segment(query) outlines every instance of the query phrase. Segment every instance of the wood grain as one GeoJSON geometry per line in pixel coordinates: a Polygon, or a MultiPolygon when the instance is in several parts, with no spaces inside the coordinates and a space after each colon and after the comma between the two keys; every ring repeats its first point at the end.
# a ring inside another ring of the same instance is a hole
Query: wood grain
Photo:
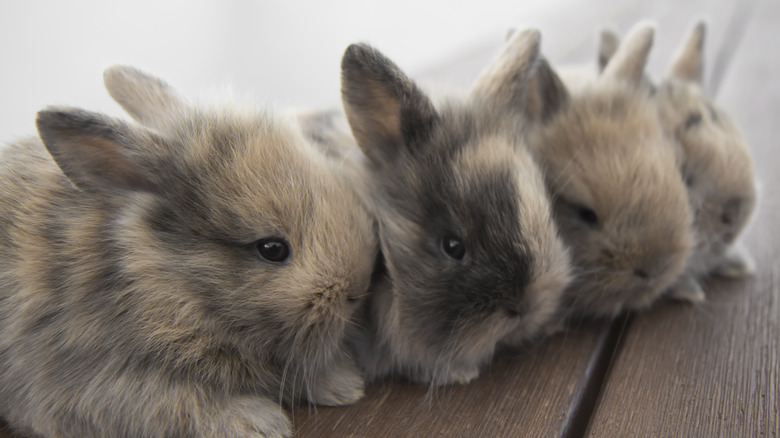
{"type": "Polygon", "coordinates": [[[780,41],[780,4],[764,0],[747,28],[747,32],[727,72],[724,65],[723,83],[719,103],[737,119],[753,149],[760,181],[763,187],[758,213],[746,237],[746,243],[759,264],[755,278],[744,281],[713,281],[706,285],[708,300],[700,306],[665,305],[635,318],[624,345],[611,370],[588,433],[592,437],[633,436],[702,436],[777,437],[780,429],[780,242],[776,231],[780,218],[780,198],[775,189],[780,183],[780,155],[777,148],[777,116],[780,112],[780,87],[775,80],[780,74],[780,59],[767,43],[780,41]]]}
{"type": "Polygon", "coordinates": [[[370,388],[366,398],[354,406],[338,408],[319,408],[310,411],[299,408],[293,415],[298,437],[371,437],[375,438],[441,436],[464,437],[557,436],[569,413],[569,408],[583,391],[581,378],[589,368],[588,358],[608,341],[603,335],[607,326],[598,324],[585,326],[566,334],[553,337],[524,353],[508,353],[500,355],[493,365],[479,378],[468,385],[443,388],[429,394],[426,387],[404,383],[385,382],[370,388]]]}

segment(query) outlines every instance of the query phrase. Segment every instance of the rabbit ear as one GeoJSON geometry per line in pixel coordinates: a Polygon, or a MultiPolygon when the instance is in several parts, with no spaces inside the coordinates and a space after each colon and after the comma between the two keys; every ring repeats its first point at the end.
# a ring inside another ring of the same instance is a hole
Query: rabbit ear
{"type": "Polygon", "coordinates": [[[598,64],[599,72],[603,72],[608,63],[615,53],[620,45],[620,41],[619,37],[615,31],[611,29],[605,29],[601,31],[598,52],[598,64]]]}
{"type": "Polygon", "coordinates": [[[358,144],[364,152],[374,163],[379,165],[392,161],[403,151],[412,152],[426,140],[438,117],[431,101],[396,65],[377,50],[365,44],[353,44],[347,48],[342,60],[342,100],[349,124],[358,144]]]}
{"type": "Polygon", "coordinates": [[[165,82],[132,67],[119,65],[108,67],[104,72],[104,84],[112,98],[124,108],[132,118],[144,126],[158,130],[165,131],[176,114],[180,114],[187,110],[187,105],[182,97],[165,82]]]}
{"type": "Polygon", "coordinates": [[[671,67],[667,76],[699,84],[703,84],[704,67],[704,46],[707,26],[704,20],[697,22],[687,39],[678,49],[673,59],[671,67]]]}
{"type": "Polygon", "coordinates": [[[613,56],[609,61],[606,66],[601,77],[602,80],[620,80],[625,81],[634,86],[639,87],[642,83],[644,71],[653,42],[655,26],[648,22],[640,22],[631,29],[624,42],[617,49],[613,56]]]}
{"type": "Polygon", "coordinates": [[[40,137],[51,155],[68,179],[81,190],[90,191],[101,191],[117,188],[136,190],[148,190],[151,186],[150,178],[137,163],[139,141],[150,140],[136,133],[124,123],[106,117],[99,114],[71,108],[49,108],[38,113],[36,123],[40,137]]]}
{"type": "Polygon", "coordinates": [[[569,93],[565,85],[549,64],[545,58],[540,56],[536,65],[528,82],[528,91],[526,95],[524,107],[527,116],[532,119],[536,120],[545,121],[567,105],[569,98],[569,93]]]}
{"type": "Polygon", "coordinates": [[[522,109],[530,74],[539,56],[541,35],[539,31],[534,29],[527,29],[514,33],[508,41],[499,55],[480,75],[473,85],[471,91],[471,95],[486,98],[498,104],[503,108],[512,109],[522,109]]]}

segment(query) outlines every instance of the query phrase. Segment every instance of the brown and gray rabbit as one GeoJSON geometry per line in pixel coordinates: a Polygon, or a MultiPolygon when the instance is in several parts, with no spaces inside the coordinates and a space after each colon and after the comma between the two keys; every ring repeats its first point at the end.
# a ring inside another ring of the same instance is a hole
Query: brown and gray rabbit
{"type": "MultiPolygon", "coordinates": [[[[689,199],[694,216],[695,245],[684,274],[670,289],[670,295],[692,301],[702,301],[705,295],[698,283],[699,279],[709,274],[738,278],[753,274],[754,262],[737,240],[747,224],[756,204],[757,192],[750,151],[738,127],[728,115],[714,104],[703,89],[706,23],[702,21],[696,24],[673,58],[667,76],[655,87],[647,78],[647,83],[655,89],[655,99],[662,123],[669,135],[676,139],[682,149],[681,173],[687,185],[689,199]]],[[[613,31],[603,31],[599,51],[599,64],[603,68],[619,47],[619,39],[613,31]]]]}
{"type": "Polygon", "coordinates": [[[11,144],[0,150],[0,413],[14,428],[46,437],[229,437],[290,436],[292,427],[280,404],[303,399],[320,405],[351,404],[363,396],[363,380],[353,360],[342,353],[351,320],[368,287],[377,252],[375,222],[330,162],[305,140],[296,123],[264,110],[238,110],[230,106],[213,109],[191,106],[163,82],[126,66],[107,69],[104,79],[111,94],[143,127],[79,109],[50,107],[36,117],[40,137],[11,144]]]}
{"type": "Polygon", "coordinates": [[[676,152],[665,135],[654,104],[641,85],[646,59],[652,45],[654,27],[643,22],[634,29],[598,79],[586,80],[579,77],[569,87],[543,58],[532,79],[533,85],[525,104],[528,115],[535,121],[529,134],[529,143],[545,174],[547,185],[552,194],[556,222],[571,251],[575,277],[566,292],[566,318],[612,317],[623,311],[644,309],[654,302],[681,273],[691,251],[692,239],[692,218],[683,181],[679,174],[676,152]]]}
{"type": "Polygon", "coordinates": [[[374,210],[379,226],[380,246],[386,272],[373,290],[366,312],[367,330],[357,349],[369,380],[395,374],[432,385],[467,382],[479,375],[480,367],[491,358],[498,343],[509,336],[518,342],[538,334],[558,310],[560,298],[569,277],[569,256],[556,230],[543,177],[523,142],[524,125],[516,104],[524,95],[527,78],[538,57],[539,33],[533,30],[519,32],[500,57],[511,60],[518,73],[492,84],[495,95],[449,96],[435,102],[391,61],[369,45],[350,45],[342,59],[342,97],[347,120],[361,152],[348,157],[359,161],[365,198],[374,210]]]}

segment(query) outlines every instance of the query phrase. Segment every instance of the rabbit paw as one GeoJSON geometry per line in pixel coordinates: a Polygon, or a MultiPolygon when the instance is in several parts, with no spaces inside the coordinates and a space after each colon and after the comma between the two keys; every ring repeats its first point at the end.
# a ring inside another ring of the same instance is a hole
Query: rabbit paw
{"type": "Polygon", "coordinates": [[[705,300],[705,294],[699,282],[692,275],[682,275],[668,290],[668,295],[675,300],[684,301],[691,303],[699,303],[705,300]]]}
{"type": "Polygon", "coordinates": [[[449,375],[449,383],[459,384],[464,385],[472,381],[478,377],[480,373],[479,367],[473,367],[473,368],[457,370],[452,371],[449,375]]]}
{"type": "Polygon", "coordinates": [[[713,274],[721,277],[735,279],[744,278],[753,275],[755,271],[755,262],[748,252],[740,245],[733,245],[726,253],[719,264],[714,268],[713,274]]]}
{"type": "Polygon", "coordinates": [[[210,431],[204,431],[201,436],[253,438],[287,438],[292,436],[292,428],[289,420],[279,404],[267,399],[249,396],[242,396],[233,398],[220,413],[216,415],[210,431]]]}
{"type": "Polygon", "coordinates": [[[344,360],[341,364],[330,367],[319,375],[314,388],[309,397],[310,402],[318,405],[329,406],[340,406],[353,404],[364,397],[364,392],[365,382],[358,369],[351,360],[344,360]]]}

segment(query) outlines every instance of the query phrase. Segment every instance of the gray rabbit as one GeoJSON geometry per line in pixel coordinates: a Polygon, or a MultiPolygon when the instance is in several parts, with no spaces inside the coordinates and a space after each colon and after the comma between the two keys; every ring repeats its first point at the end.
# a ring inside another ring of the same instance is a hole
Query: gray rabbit
{"type": "Polygon", "coordinates": [[[346,154],[347,165],[375,214],[379,225],[380,246],[386,272],[372,290],[365,317],[367,335],[356,346],[368,380],[396,374],[433,386],[451,383],[464,383],[474,379],[502,340],[514,344],[535,337],[558,310],[561,293],[569,278],[569,259],[553,220],[543,177],[522,140],[525,126],[510,103],[523,98],[527,79],[537,59],[540,36],[536,30],[519,31],[498,58],[519,68],[518,73],[485,86],[490,91],[462,97],[450,95],[434,101],[385,56],[367,44],[350,45],[342,59],[342,95],[347,121],[360,149],[346,154]]]}

